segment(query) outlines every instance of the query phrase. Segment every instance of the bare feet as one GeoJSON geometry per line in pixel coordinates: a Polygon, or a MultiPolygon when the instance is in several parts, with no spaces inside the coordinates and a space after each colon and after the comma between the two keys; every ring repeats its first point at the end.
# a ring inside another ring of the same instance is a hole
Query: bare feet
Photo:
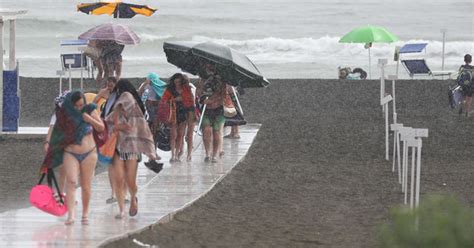
{"type": "Polygon", "coordinates": [[[171,158],[170,161],[172,163],[176,162],[180,162],[181,161],[177,158],[171,158]]]}
{"type": "Polygon", "coordinates": [[[73,223],[74,225],[75,220],[72,218],[68,218],[65,222],[64,224],[68,226],[72,225],[73,223]]]}
{"type": "Polygon", "coordinates": [[[115,216],[115,219],[123,219],[125,215],[125,214],[123,211],[121,212],[115,216]]]}
{"type": "Polygon", "coordinates": [[[224,137],[224,138],[229,139],[238,139],[241,137],[237,134],[233,135],[235,134],[230,134],[225,136],[224,137]]]}
{"type": "Polygon", "coordinates": [[[191,154],[188,154],[187,157],[187,162],[188,162],[192,161],[192,157],[191,154]]]}

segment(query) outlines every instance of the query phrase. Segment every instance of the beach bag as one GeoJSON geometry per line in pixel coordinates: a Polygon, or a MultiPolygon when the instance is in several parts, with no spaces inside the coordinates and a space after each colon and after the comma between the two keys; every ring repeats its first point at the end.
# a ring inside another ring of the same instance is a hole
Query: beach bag
{"type": "Polygon", "coordinates": [[[154,139],[156,142],[156,147],[163,151],[169,151],[171,150],[170,141],[170,127],[167,125],[163,123],[160,123],[158,132],[156,132],[156,136],[154,139]]]}
{"type": "Polygon", "coordinates": [[[224,116],[228,118],[229,118],[233,117],[237,115],[237,111],[231,98],[229,94],[226,94],[224,101],[224,107],[223,105],[224,111],[224,116]]]}
{"type": "Polygon", "coordinates": [[[104,165],[108,165],[112,163],[113,157],[115,151],[117,140],[117,133],[113,132],[109,136],[106,142],[98,150],[98,162],[104,165]]]}
{"type": "Polygon", "coordinates": [[[60,190],[52,169],[47,168],[43,170],[42,175],[38,184],[32,188],[29,198],[31,204],[37,208],[47,213],[51,214],[55,216],[62,216],[67,213],[68,210],[63,198],[64,198],[60,190]],[[59,198],[59,202],[54,196],[54,191],[52,188],[52,182],[54,182],[59,198]],[[43,185],[42,183],[45,177],[47,178],[48,185],[43,185]]]}
{"type": "Polygon", "coordinates": [[[157,117],[158,122],[160,123],[171,124],[175,124],[176,122],[176,103],[172,100],[168,101],[170,102],[161,102],[158,108],[157,117]]]}
{"type": "Polygon", "coordinates": [[[94,140],[98,148],[102,147],[105,144],[108,139],[108,127],[106,123],[106,122],[103,121],[104,126],[104,130],[101,132],[99,132],[94,129],[93,130],[93,134],[94,140]]]}
{"type": "Polygon", "coordinates": [[[456,80],[457,84],[462,87],[462,90],[466,92],[466,91],[470,91],[472,87],[473,77],[473,73],[471,69],[469,69],[461,68],[459,72],[458,76],[456,80]]]}
{"type": "Polygon", "coordinates": [[[237,115],[237,111],[236,111],[235,107],[225,107],[224,105],[224,116],[228,118],[231,118],[237,115]]]}
{"type": "Polygon", "coordinates": [[[460,105],[463,99],[463,93],[461,87],[462,86],[456,86],[452,87],[449,87],[448,91],[448,95],[449,105],[451,108],[451,109],[455,109],[456,107],[460,105]]]}
{"type": "Polygon", "coordinates": [[[84,49],[84,54],[89,57],[93,60],[97,60],[99,58],[100,54],[100,49],[96,47],[88,46],[87,45],[84,49]]]}

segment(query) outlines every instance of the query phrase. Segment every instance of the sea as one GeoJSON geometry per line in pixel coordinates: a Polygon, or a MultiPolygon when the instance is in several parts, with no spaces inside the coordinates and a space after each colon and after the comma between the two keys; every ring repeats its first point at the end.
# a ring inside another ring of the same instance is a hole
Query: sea
{"type": "MultiPolygon", "coordinates": [[[[76,11],[77,4],[88,1],[62,0],[0,0],[0,9],[25,9],[27,13],[18,17],[16,27],[16,51],[21,76],[36,77],[57,77],[57,71],[61,69],[60,56],[67,49],[60,43],[65,40],[76,39],[82,33],[102,23],[118,23],[127,25],[142,39],[139,44],[126,46],[123,53],[123,77],[144,77],[150,72],[155,72],[165,78],[181,70],[167,62],[162,43],[169,41],[193,41],[200,42],[211,41],[228,46],[248,56],[266,78],[337,78],[338,67],[359,67],[369,72],[369,52],[363,44],[339,43],[339,39],[354,28],[370,24],[384,27],[401,39],[393,43],[374,43],[370,50],[371,74],[372,79],[380,77],[381,69],[378,65],[379,59],[387,59],[388,63],[384,70],[385,75],[398,74],[400,78],[409,78],[406,70],[394,60],[395,47],[410,43],[424,42],[429,44],[424,51],[406,57],[425,59],[431,70],[457,70],[463,62],[463,56],[467,53],[474,54],[474,1],[470,0],[286,0],[190,0],[128,1],[132,3],[147,5],[158,9],[153,15],[148,17],[138,15],[131,19],[115,19],[107,15],[89,15],[76,11]],[[443,54],[443,36],[445,50],[443,54]]],[[[4,25],[5,62],[8,57],[8,22],[4,25]]],[[[79,72],[74,72],[73,76],[77,77],[79,72]]]]}

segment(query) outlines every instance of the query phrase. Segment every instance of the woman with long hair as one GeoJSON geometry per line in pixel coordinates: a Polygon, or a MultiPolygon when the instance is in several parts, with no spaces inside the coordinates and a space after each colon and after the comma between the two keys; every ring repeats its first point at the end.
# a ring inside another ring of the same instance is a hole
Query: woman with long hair
{"type": "Polygon", "coordinates": [[[66,202],[68,206],[68,216],[65,225],[72,225],[75,221],[75,197],[76,185],[79,180],[82,194],[82,224],[88,224],[89,203],[91,195],[91,184],[94,173],[97,160],[97,148],[92,134],[94,129],[100,132],[104,131],[104,124],[100,118],[95,104],[90,104],[86,105],[84,94],[80,91],[74,91],[67,94],[65,99],[61,107],[57,113],[57,119],[52,132],[50,140],[48,141],[50,145],[45,159],[42,165],[50,168],[54,168],[62,164],[65,166],[66,178],[66,202]]]}
{"type": "MultiPolygon", "coordinates": [[[[190,115],[194,115],[194,98],[190,87],[181,73],[175,73],[170,79],[167,88],[164,93],[160,104],[168,104],[172,101],[176,103],[176,123],[170,123],[170,143],[172,156],[169,162],[178,162],[183,152],[181,148],[184,141],[184,137],[187,121],[190,115]]],[[[190,160],[190,152],[188,155],[188,160],[190,160]]],[[[192,142],[191,145],[192,148],[192,142]]]]}
{"type": "Polygon", "coordinates": [[[129,211],[129,216],[135,216],[138,211],[137,186],[136,181],[138,161],[141,160],[141,153],[147,155],[151,160],[155,160],[157,157],[152,135],[144,116],[145,108],[134,86],[127,79],[120,79],[117,83],[115,90],[117,93],[117,98],[114,104],[112,113],[106,117],[106,121],[113,126],[113,131],[118,134],[116,149],[112,164],[114,172],[114,185],[119,207],[119,213],[115,218],[120,219],[125,216],[124,207],[124,202],[125,198],[124,191],[124,185],[126,184],[130,194],[131,200],[129,211]]]}

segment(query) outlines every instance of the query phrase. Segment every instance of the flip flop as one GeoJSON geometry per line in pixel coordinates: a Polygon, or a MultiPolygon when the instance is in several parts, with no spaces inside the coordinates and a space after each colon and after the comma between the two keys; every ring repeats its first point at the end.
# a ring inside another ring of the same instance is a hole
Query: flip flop
{"type": "Polygon", "coordinates": [[[132,204],[130,205],[129,214],[132,217],[137,215],[138,211],[138,199],[139,198],[135,197],[136,207],[134,208],[132,208],[132,204]]]}
{"type": "Polygon", "coordinates": [[[146,167],[156,173],[159,173],[163,168],[163,163],[159,163],[154,160],[150,160],[150,161],[144,163],[146,167]]]}
{"type": "Polygon", "coordinates": [[[84,215],[81,219],[81,224],[84,225],[89,225],[89,221],[88,217],[84,217],[84,215]]]}

